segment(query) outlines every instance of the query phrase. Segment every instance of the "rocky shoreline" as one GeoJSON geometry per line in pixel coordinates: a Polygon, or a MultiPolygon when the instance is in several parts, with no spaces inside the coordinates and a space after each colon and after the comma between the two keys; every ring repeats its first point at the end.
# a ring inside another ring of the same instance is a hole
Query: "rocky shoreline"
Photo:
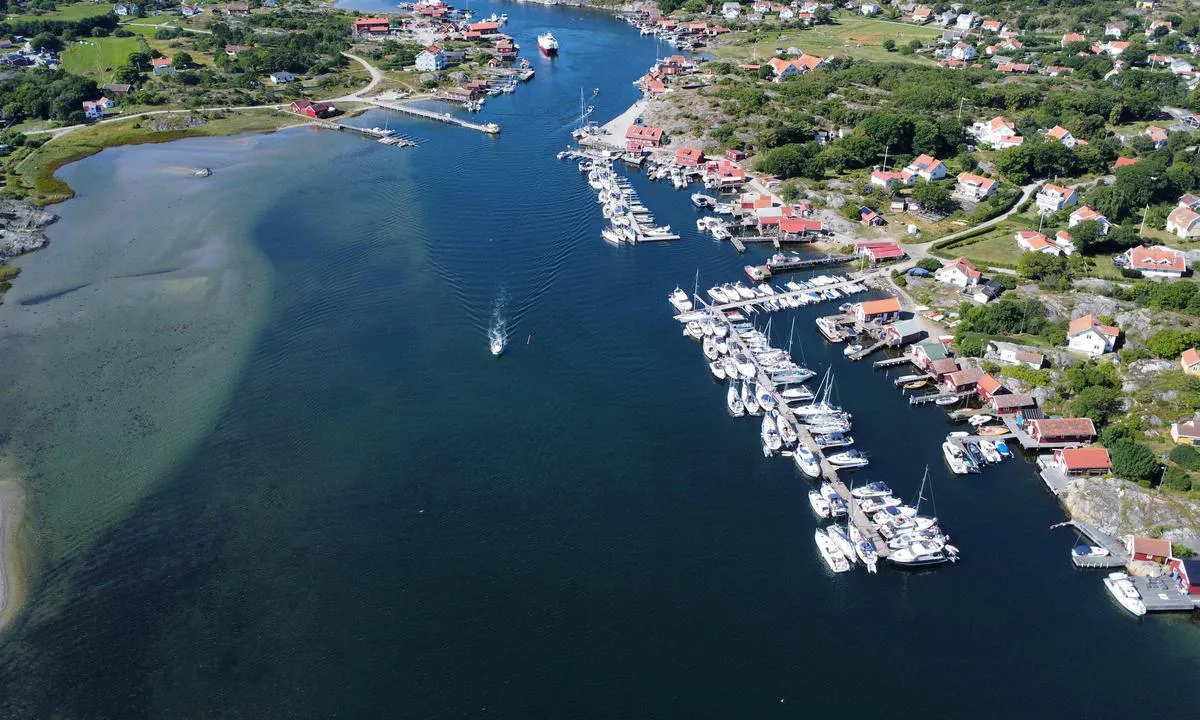
{"type": "Polygon", "coordinates": [[[1088,522],[1114,537],[1130,534],[1160,537],[1200,552],[1200,501],[1150,490],[1131,482],[1115,479],[1094,478],[1071,481],[1059,499],[1070,518],[1088,522]]]}
{"type": "Polygon", "coordinates": [[[43,230],[57,220],[56,216],[29,202],[12,198],[0,198],[0,297],[8,287],[7,281],[16,276],[16,268],[7,268],[7,273],[3,269],[8,259],[44,248],[50,241],[43,230]]]}

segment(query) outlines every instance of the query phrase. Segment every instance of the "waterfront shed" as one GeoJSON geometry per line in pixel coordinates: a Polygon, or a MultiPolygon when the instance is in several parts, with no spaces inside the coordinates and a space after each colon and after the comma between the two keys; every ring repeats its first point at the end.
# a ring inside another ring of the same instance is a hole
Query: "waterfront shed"
{"type": "Polygon", "coordinates": [[[993,414],[1000,415],[1013,415],[1027,409],[1032,409],[1037,407],[1036,401],[1031,395],[1023,393],[993,394],[988,401],[988,405],[993,414]]]}
{"type": "Polygon", "coordinates": [[[1029,434],[1036,441],[1040,443],[1083,443],[1092,441],[1096,434],[1094,423],[1088,418],[1046,418],[1029,421],[1029,434]]]}
{"type": "Polygon", "coordinates": [[[981,368],[975,367],[969,367],[964,369],[951,373],[943,380],[943,384],[947,392],[967,392],[975,389],[980,378],[986,374],[981,368]]]}
{"type": "Polygon", "coordinates": [[[1104,475],[1113,471],[1108,450],[1102,447],[1088,447],[1086,448],[1077,448],[1059,449],[1054,452],[1054,462],[1067,476],[1078,477],[1104,475]]]}
{"type": "Polygon", "coordinates": [[[940,381],[945,376],[951,373],[957,372],[959,368],[956,360],[952,358],[945,358],[933,361],[928,368],[928,373],[932,375],[940,381]]]}
{"type": "Polygon", "coordinates": [[[989,401],[992,397],[996,395],[1009,393],[1009,391],[999,380],[989,373],[984,372],[979,378],[976,383],[976,389],[980,398],[985,402],[989,401]]]}
{"type": "Polygon", "coordinates": [[[1190,596],[1200,596],[1200,559],[1193,558],[1184,560],[1174,559],[1169,562],[1172,572],[1172,576],[1176,578],[1179,583],[1180,590],[1190,596]]]}
{"type": "Polygon", "coordinates": [[[927,371],[931,371],[931,365],[936,361],[942,360],[950,357],[950,352],[948,347],[944,344],[940,342],[931,341],[918,344],[912,350],[911,354],[915,365],[927,371]]]}
{"type": "Polygon", "coordinates": [[[1170,541],[1162,538],[1154,538],[1129,534],[1122,538],[1127,551],[1134,560],[1142,560],[1156,562],[1166,562],[1171,556],[1172,550],[1170,541]]]}
{"type": "Polygon", "coordinates": [[[894,296],[882,299],[864,301],[857,304],[856,309],[856,319],[860,324],[889,322],[897,320],[901,309],[899,299],[894,296]]]}
{"type": "Polygon", "coordinates": [[[888,327],[886,335],[889,342],[892,346],[897,346],[913,342],[925,336],[926,332],[915,319],[908,319],[899,321],[888,327]]]}

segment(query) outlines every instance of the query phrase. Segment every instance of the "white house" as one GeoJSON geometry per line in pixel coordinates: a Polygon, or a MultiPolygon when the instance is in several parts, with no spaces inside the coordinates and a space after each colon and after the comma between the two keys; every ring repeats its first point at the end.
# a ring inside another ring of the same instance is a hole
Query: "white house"
{"type": "Polygon", "coordinates": [[[103,97],[99,100],[95,101],[83,101],[82,106],[86,119],[98,119],[104,116],[105,109],[113,107],[112,101],[103,97]]]}
{"type": "Polygon", "coordinates": [[[1072,228],[1083,222],[1093,221],[1098,223],[1099,227],[1099,233],[1106,236],[1113,225],[1105,216],[1085,205],[1079,208],[1070,214],[1067,227],[1072,228]]]}
{"type": "Polygon", "coordinates": [[[292,73],[285,71],[278,71],[270,74],[269,76],[273,84],[282,85],[295,81],[295,77],[292,73]]]}
{"type": "Polygon", "coordinates": [[[860,7],[860,13],[865,16],[869,16],[877,14],[880,12],[880,6],[874,3],[863,3],[860,7]]]}
{"type": "Polygon", "coordinates": [[[988,121],[975,123],[972,127],[971,132],[981,144],[987,145],[995,149],[1005,149],[1018,146],[1023,143],[1023,138],[1015,129],[1015,124],[1000,115],[988,121]]]}
{"type": "Polygon", "coordinates": [[[1064,127],[1056,125],[1056,126],[1046,131],[1046,136],[1051,139],[1056,140],[1060,142],[1067,147],[1072,148],[1077,144],[1077,139],[1064,127]]]}
{"type": "Polygon", "coordinates": [[[131,3],[117,3],[114,7],[114,12],[119,16],[132,16],[136,15],[139,9],[138,5],[135,3],[129,2],[131,3]]]}
{"type": "Polygon", "coordinates": [[[1185,205],[1180,205],[1169,214],[1166,223],[1166,230],[1184,239],[1200,237],[1200,213],[1185,205]]]}
{"type": "Polygon", "coordinates": [[[953,59],[963,61],[969,61],[977,58],[977,52],[974,46],[968,44],[961,41],[953,46],[950,54],[953,59]]]}
{"type": "Polygon", "coordinates": [[[1159,149],[1163,147],[1167,144],[1168,136],[1166,130],[1160,127],[1154,126],[1149,126],[1145,129],[1145,133],[1152,143],[1155,149],[1159,149]]]}
{"type": "Polygon", "coordinates": [[[1120,334],[1119,328],[1100,324],[1092,314],[1071,320],[1068,330],[1068,348],[1073,351],[1079,352],[1092,357],[1096,357],[1112,351],[1120,334]]]}
{"type": "Polygon", "coordinates": [[[1049,240],[1044,234],[1034,231],[1018,231],[1014,236],[1019,248],[1024,252],[1038,252],[1057,256],[1062,254],[1061,249],[1049,240]]]}
{"type": "Polygon", "coordinates": [[[986,198],[995,192],[996,186],[996,181],[970,172],[962,172],[957,177],[956,192],[959,196],[969,200],[978,202],[986,198]]]}
{"type": "Polygon", "coordinates": [[[722,6],[722,14],[724,18],[731,20],[737,19],[741,13],[741,7],[740,3],[734,2],[725,2],[722,6]]]}
{"type": "Polygon", "coordinates": [[[963,256],[953,261],[948,262],[935,272],[935,280],[963,289],[973,286],[979,283],[981,279],[981,274],[970,261],[963,256]]]}
{"type": "Polygon", "coordinates": [[[975,27],[981,20],[980,16],[972,12],[967,12],[958,15],[955,20],[955,27],[960,30],[967,31],[975,27]]]}
{"type": "Polygon", "coordinates": [[[912,184],[914,175],[906,170],[902,172],[879,170],[872,171],[870,180],[871,184],[881,188],[890,193],[896,185],[908,185],[912,184]]]}
{"type": "Polygon", "coordinates": [[[1187,266],[1186,256],[1183,252],[1163,246],[1146,246],[1142,245],[1130,249],[1123,254],[1124,266],[1140,272],[1144,278],[1155,280],[1168,279],[1178,279],[1186,272],[1187,266]]]}
{"type": "Polygon", "coordinates": [[[1062,230],[1056,233],[1052,241],[1055,246],[1061,250],[1062,254],[1069,255],[1073,254],[1077,250],[1072,236],[1068,231],[1062,230]]]}
{"type": "Polygon", "coordinates": [[[448,61],[445,53],[438,45],[430,45],[416,56],[415,65],[417,70],[421,72],[434,72],[442,70],[447,67],[448,61]]]}
{"type": "Polygon", "coordinates": [[[1078,200],[1077,194],[1073,189],[1048,183],[1037,193],[1036,200],[1039,214],[1047,214],[1056,212],[1069,206],[1077,204],[1078,200]]]}
{"type": "Polygon", "coordinates": [[[905,169],[906,172],[930,182],[944,178],[946,174],[945,164],[940,161],[927,154],[922,154],[913,160],[905,169]]]}
{"type": "Polygon", "coordinates": [[[1119,39],[1123,36],[1125,29],[1125,25],[1122,23],[1109,23],[1105,25],[1105,32],[1104,30],[1105,37],[1110,37],[1119,39]]]}

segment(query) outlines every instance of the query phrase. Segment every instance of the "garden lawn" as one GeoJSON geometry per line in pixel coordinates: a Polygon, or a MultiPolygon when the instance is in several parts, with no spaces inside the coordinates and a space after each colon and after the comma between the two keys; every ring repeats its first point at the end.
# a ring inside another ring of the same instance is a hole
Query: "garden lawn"
{"type": "Polygon", "coordinates": [[[144,49],[142,41],[135,37],[120,38],[116,37],[94,37],[72,42],[62,55],[63,68],[69,72],[91,78],[99,84],[107,83],[112,79],[115,69],[126,63],[131,54],[144,49]]]}
{"type": "MultiPolygon", "coordinates": [[[[882,46],[883,39],[892,38],[898,47],[916,39],[928,44],[941,36],[938,30],[904,23],[865,18],[846,17],[838,20],[837,24],[817,25],[807,29],[785,29],[778,32],[762,32],[759,37],[770,36],[756,43],[733,44],[715,48],[713,52],[718,59],[745,60],[770,58],[774,56],[776,48],[794,46],[809,54],[825,57],[838,53],[843,53],[853,58],[878,62],[908,62],[931,63],[929,56],[903,55],[898,52],[887,52],[882,46]]],[[[749,37],[746,33],[734,33],[733,39],[749,37]]]]}
{"type": "Polygon", "coordinates": [[[108,3],[80,2],[75,4],[59,6],[55,11],[42,14],[23,14],[8,16],[12,19],[29,20],[80,20],[111,13],[114,5],[108,3]]]}

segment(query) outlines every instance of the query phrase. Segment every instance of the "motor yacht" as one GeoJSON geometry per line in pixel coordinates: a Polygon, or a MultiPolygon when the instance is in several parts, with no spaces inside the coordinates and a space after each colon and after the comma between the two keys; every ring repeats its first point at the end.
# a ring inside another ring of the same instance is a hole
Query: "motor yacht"
{"type": "Polygon", "coordinates": [[[830,570],[836,573],[847,572],[851,569],[850,561],[838,549],[835,543],[822,529],[818,528],[815,532],[814,538],[821,556],[830,570]]]}
{"type": "Polygon", "coordinates": [[[675,308],[681,312],[687,312],[692,310],[693,305],[686,291],[676,287],[669,297],[669,301],[675,308]]]}
{"type": "Polygon", "coordinates": [[[797,468],[807,476],[815,479],[821,477],[821,468],[819,462],[814,454],[803,443],[798,444],[793,454],[793,460],[797,468]]]}
{"type": "Polygon", "coordinates": [[[808,499],[813,512],[821,519],[829,519],[831,512],[830,503],[816,490],[810,490],[808,493],[808,499]]]}

